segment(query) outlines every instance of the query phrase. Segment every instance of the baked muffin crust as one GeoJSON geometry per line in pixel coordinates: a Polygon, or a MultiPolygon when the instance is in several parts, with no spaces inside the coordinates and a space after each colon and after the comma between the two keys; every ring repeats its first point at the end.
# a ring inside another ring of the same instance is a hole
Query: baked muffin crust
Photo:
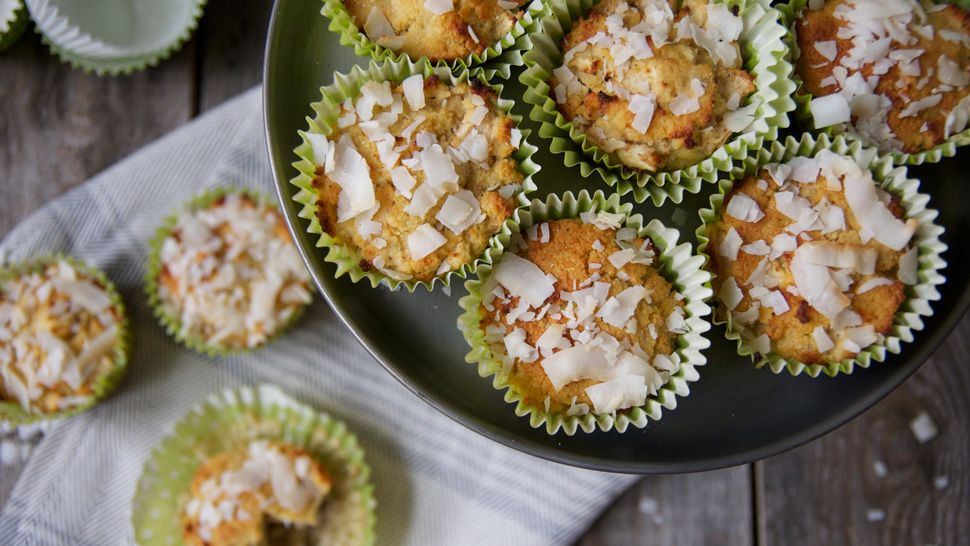
{"type": "Polygon", "coordinates": [[[806,8],[796,25],[800,55],[796,67],[806,92],[827,99],[813,101],[812,111],[823,126],[848,120],[856,132],[882,149],[916,153],[930,149],[966,128],[970,112],[970,13],[956,6],[911,0],[827,0],[817,9],[806,8]]]}
{"type": "Polygon", "coordinates": [[[680,359],[675,351],[677,336],[686,330],[682,297],[654,267],[656,258],[651,242],[638,237],[632,228],[619,228],[620,216],[603,213],[585,213],[582,219],[551,220],[532,227],[513,252],[505,255],[483,288],[482,327],[495,355],[503,357],[511,385],[520,391],[526,403],[559,414],[609,413],[644,404],[646,397],[655,393],[677,369],[680,359]]]}
{"type": "Polygon", "coordinates": [[[428,57],[431,61],[460,59],[472,54],[480,54],[507,35],[522,15],[521,7],[526,0],[345,0],[345,5],[359,29],[371,39],[385,47],[408,55],[413,59],[428,57]]]}
{"type": "Polygon", "coordinates": [[[869,171],[859,166],[853,159],[824,150],[812,158],[797,157],[785,164],[773,164],[737,184],[725,198],[720,219],[709,225],[711,268],[715,274],[714,289],[721,304],[716,312],[723,321],[730,313],[733,327],[762,354],[773,353],[808,364],[822,364],[852,358],[891,330],[896,311],[905,299],[905,284],[916,284],[917,250],[908,246],[916,224],[906,219],[897,198],[877,188],[869,171]]]}
{"type": "Polygon", "coordinates": [[[563,38],[564,63],[549,81],[559,111],[585,133],[589,140],[627,166],[644,171],[671,171],[698,163],[751,123],[756,106],[740,107],[756,89],[752,76],[743,69],[738,41],[743,20],[722,4],[700,0],[677,2],[662,0],[605,0],[595,5],[563,38]]]}
{"type": "Polygon", "coordinates": [[[0,283],[0,399],[18,404],[27,411],[44,414],[65,411],[88,402],[93,395],[93,385],[113,369],[120,338],[123,318],[121,312],[113,302],[105,286],[67,261],[59,259],[38,272],[26,273],[0,283]]]}
{"type": "Polygon", "coordinates": [[[220,454],[204,462],[196,472],[191,485],[191,494],[182,511],[183,539],[188,546],[260,546],[267,543],[267,534],[271,526],[280,525],[299,531],[315,525],[322,502],[332,489],[331,480],[325,469],[307,451],[289,444],[263,441],[255,441],[241,449],[220,454]]]}
{"type": "Polygon", "coordinates": [[[476,260],[515,208],[514,197],[525,179],[512,155],[523,138],[511,118],[498,109],[496,92],[480,83],[449,85],[434,77],[412,76],[400,84],[368,82],[357,100],[344,102],[337,128],[327,137],[311,134],[318,165],[313,183],[318,193],[318,217],[324,231],[359,254],[361,267],[366,270],[373,268],[394,279],[427,281],[476,260]],[[363,196],[355,206],[354,196],[363,196]]]}

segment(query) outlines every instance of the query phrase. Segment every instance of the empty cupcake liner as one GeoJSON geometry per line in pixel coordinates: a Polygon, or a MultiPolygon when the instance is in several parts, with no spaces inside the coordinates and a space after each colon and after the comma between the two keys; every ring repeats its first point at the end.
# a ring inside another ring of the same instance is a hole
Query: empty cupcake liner
{"type": "Polygon", "coordinates": [[[732,317],[715,302],[714,324],[726,324],[726,338],[737,342],[738,355],[750,356],[758,368],[767,367],[776,374],[786,370],[792,375],[806,374],[814,378],[822,374],[833,377],[840,373],[851,374],[856,367],[868,368],[871,363],[884,361],[888,353],[899,354],[902,342],[912,342],[915,332],[924,329],[923,318],[933,315],[931,303],[940,299],[938,288],[946,279],[940,272],[947,266],[941,255],[948,248],[939,238],[945,230],[934,222],[939,212],[928,207],[929,195],[919,193],[919,181],[907,177],[906,167],[894,167],[891,157],[877,155],[875,149],[865,147],[861,141],[841,135],[832,138],[825,134],[815,137],[805,132],[799,141],[789,136],[784,143],[779,141],[749,157],[733,172],[730,178],[719,180],[717,192],[710,197],[710,207],[698,211],[703,223],[696,232],[700,252],[709,260],[708,246],[710,242],[707,226],[719,219],[726,195],[732,190],[735,181],[756,174],[764,164],[787,161],[796,156],[811,157],[824,148],[860,161],[872,157],[869,169],[883,189],[899,197],[907,218],[918,220],[919,226],[911,242],[919,251],[918,284],[906,287],[906,298],[896,313],[891,331],[872,345],[863,349],[855,358],[824,364],[806,364],[795,359],[786,359],[774,353],[760,355],[733,325],[732,317]]]}
{"type": "Polygon", "coordinates": [[[761,148],[764,142],[776,140],[779,129],[789,127],[788,113],[796,108],[791,96],[795,86],[791,79],[792,67],[788,59],[788,49],[784,40],[787,30],[778,11],[771,7],[768,0],[731,0],[725,3],[739,8],[745,25],[739,40],[745,67],[754,77],[757,89],[747,103],[760,102],[755,121],[747,131],[736,134],[708,158],[695,165],[674,171],[653,173],[630,168],[620,163],[589,140],[581,129],[575,126],[560,113],[548,82],[554,69],[562,64],[563,54],[559,48],[560,41],[597,0],[549,0],[550,11],[541,19],[539,30],[532,35],[533,48],[523,55],[526,67],[519,79],[527,88],[523,99],[533,106],[529,117],[541,124],[540,135],[550,139],[550,150],[563,155],[566,167],[578,166],[584,178],[596,172],[604,182],[623,195],[631,192],[638,203],[650,198],[657,207],[670,198],[675,204],[682,201],[684,192],[697,193],[705,182],[715,182],[719,173],[730,172],[733,161],[744,158],[749,151],[761,148]]]}
{"type": "MultiPolygon", "coordinates": [[[[335,278],[347,274],[354,283],[366,278],[373,288],[383,284],[393,291],[403,287],[411,293],[420,285],[430,291],[438,284],[448,287],[453,277],[465,278],[481,264],[491,262],[494,250],[490,245],[480,257],[458,269],[436,277],[429,281],[403,281],[391,278],[372,268],[366,271],[362,268],[357,250],[344,244],[324,231],[317,216],[318,193],[313,184],[316,168],[307,134],[329,135],[334,129],[341,105],[346,99],[356,97],[367,81],[386,81],[399,82],[413,75],[420,74],[426,76],[436,75],[443,81],[453,85],[474,79],[494,90],[499,96],[496,106],[517,124],[521,123],[521,117],[511,113],[513,101],[501,99],[502,85],[489,83],[482,70],[463,70],[455,75],[445,67],[431,65],[425,58],[417,63],[405,58],[379,64],[373,61],[365,68],[356,65],[350,73],[334,73],[334,84],[321,88],[322,100],[311,104],[316,117],[307,119],[309,126],[307,131],[299,133],[303,142],[294,150],[299,159],[293,165],[300,172],[289,182],[300,189],[292,198],[303,206],[298,216],[307,221],[306,229],[309,234],[317,236],[317,246],[326,250],[325,261],[336,265],[335,278]]],[[[537,148],[528,142],[529,130],[522,129],[522,139],[519,147],[511,156],[518,162],[520,171],[525,177],[517,197],[519,204],[528,203],[526,195],[536,189],[533,177],[541,167],[531,159],[537,148]]],[[[514,219],[506,219],[505,226],[510,226],[514,219]]]]}
{"type": "Polygon", "coordinates": [[[80,2],[76,0],[26,0],[27,6],[43,41],[65,62],[85,71],[100,74],[126,74],[156,65],[180,48],[198,25],[206,0],[172,0],[164,1],[142,0],[99,0],[95,2],[80,2]]]}
{"type": "Polygon", "coordinates": [[[193,408],[173,426],[171,431],[152,452],[145,464],[133,498],[131,519],[135,541],[142,546],[175,546],[183,544],[181,524],[182,509],[190,494],[191,482],[199,466],[215,455],[229,450],[242,448],[255,440],[286,442],[306,450],[323,465],[333,481],[333,489],[324,500],[315,543],[367,546],[375,543],[376,503],[364,452],[357,438],[344,423],[296,401],[275,386],[259,385],[220,392],[210,396],[193,408]]]}
{"type": "Polygon", "coordinates": [[[581,212],[606,211],[626,215],[624,226],[636,229],[639,237],[650,239],[658,250],[658,271],[685,297],[688,332],[677,336],[677,352],[681,358],[680,367],[654,395],[649,396],[645,405],[621,410],[612,414],[588,414],[569,416],[550,412],[541,406],[530,405],[511,383],[501,359],[494,354],[480,325],[483,317],[481,309],[483,287],[495,264],[501,262],[501,255],[496,256],[493,263],[483,264],[478,271],[478,278],[469,280],[464,284],[469,294],[458,300],[463,312],[458,319],[458,326],[471,348],[465,361],[477,365],[479,376],[491,379],[495,389],[505,391],[504,401],[515,405],[515,415],[528,418],[532,428],[544,427],[551,436],[562,430],[566,435],[574,435],[578,428],[585,432],[615,430],[622,433],[631,425],[637,428],[644,428],[650,419],[660,420],[663,409],[675,410],[678,396],[685,397],[690,393],[689,383],[699,379],[698,369],[707,361],[702,351],[711,346],[704,334],[712,328],[707,318],[712,309],[706,302],[712,295],[709,273],[703,269],[704,258],[694,253],[690,243],[677,243],[681,236],[678,230],[664,226],[659,220],[654,219],[645,224],[641,214],[632,214],[633,205],[622,203],[618,194],[607,196],[600,190],[591,195],[585,190],[576,195],[568,191],[560,197],[552,193],[544,201],[532,200],[530,207],[516,210],[517,224],[505,227],[495,242],[495,249],[503,254],[513,235],[546,220],[578,217],[581,212]]]}
{"type": "Polygon", "coordinates": [[[59,419],[77,414],[92,407],[109,395],[118,385],[124,377],[129,359],[131,338],[126,310],[120,294],[113,283],[100,270],[74,258],[60,254],[52,254],[26,260],[22,262],[5,266],[0,265],[0,284],[25,274],[41,271],[49,265],[63,261],[69,264],[76,270],[103,285],[119,318],[117,342],[114,351],[114,366],[111,371],[96,379],[92,385],[93,394],[88,401],[69,410],[50,413],[36,413],[24,409],[16,402],[0,401],[0,422],[5,422],[14,427],[41,421],[59,419]]]}

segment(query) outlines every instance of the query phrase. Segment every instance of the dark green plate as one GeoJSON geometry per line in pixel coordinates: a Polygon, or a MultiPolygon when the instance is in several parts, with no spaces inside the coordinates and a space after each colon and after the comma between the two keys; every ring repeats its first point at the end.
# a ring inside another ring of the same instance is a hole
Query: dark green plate
{"type": "MultiPolygon", "coordinates": [[[[298,213],[289,181],[295,174],[293,149],[300,143],[297,131],[305,129],[310,103],[320,99],[319,87],[331,83],[333,71],[346,71],[356,62],[364,63],[329,30],[318,0],[277,0],[269,31],[264,74],[265,116],[268,147],[282,206],[297,244],[320,290],[339,317],[388,372],[414,392],[416,396],[467,427],[515,449],[567,464],[617,472],[668,473],[705,470],[745,463],[785,451],[831,431],[870,407],[911,375],[946,337],[969,303],[970,260],[952,259],[970,254],[970,207],[961,193],[960,159],[949,159],[937,165],[911,169],[911,176],[921,177],[947,231],[943,239],[949,246],[950,266],[943,272],[950,281],[941,288],[943,300],[935,303],[935,314],[900,354],[849,375],[836,378],[780,375],[754,368],[749,359],[736,356],[735,346],[724,339],[722,327],[712,329],[708,362],[688,398],[678,398],[678,407],[642,430],[630,429],[626,432],[548,436],[544,430],[532,429],[487,381],[477,375],[476,367],[463,361],[468,348],[455,325],[464,289],[456,282],[451,297],[418,289],[414,294],[370,288],[369,283],[352,284],[346,276],[335,281],[333,266],[324,262],[298,213]]],[[[548,141],[533,135],[530,140],[541,148],[534,158],[544,169],[537,175],[538,198],[550,192],[583,189],[609,189],[597,178],[583,179],[577,170],[564,168],[560,157],[544,149],[548,141]]],[[[647,219],[655,217],[678,227],[692,243],[698,208],[705,205],[713,184],[678,205],[668,203],[659,210],[650,204],[637,206],[647,219]]],[[[515,72],[503,95],[511,99],[521,95],[515,72]]],[[[519,102],[517,112],[528,118],[526,104],[519,102]]]]}

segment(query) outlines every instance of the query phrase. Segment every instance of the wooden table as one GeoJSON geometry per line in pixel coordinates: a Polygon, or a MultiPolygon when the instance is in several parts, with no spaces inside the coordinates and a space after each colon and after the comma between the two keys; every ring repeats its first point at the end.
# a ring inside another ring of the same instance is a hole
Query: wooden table
{"type": "MultiPolygon", "coordinates": [[[[752,464],[708,473],[645,478],[619,498],[578,543],[585,546],[655,544],[775,545],[860,544],[884,545],[967,544],[970,539],[970,445],[970,318],[964,318],[947,341],[913,378],[864,415],[823,438],[779,456],[752,464]],[[910,432],[909,421],[925,410],[941,430],[937,438],[921,446],[910,432]],[[887,473],[879,477],[873,467],[880,460],[887,473]]],[[[0,238],[36,208],[148,143],[260,81],[264,37],[270,10],[269,1],[210,0],[203,20],[193,39],[178,54],[155,69],[128,77],[95,77],[75,71],[52,56],[36,35],[26,35],[12,50],[0,54],[0,238]]],[[[20,469],[0,466],[0,499],[5,498],[20,469]]]]}

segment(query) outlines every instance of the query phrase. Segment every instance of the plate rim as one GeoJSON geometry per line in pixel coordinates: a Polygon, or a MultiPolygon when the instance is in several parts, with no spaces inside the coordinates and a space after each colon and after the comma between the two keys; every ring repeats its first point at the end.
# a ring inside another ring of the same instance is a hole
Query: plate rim
{"type": "MultiPolygon", "coordinates": [[[[344,326],[382,368],[418,398],[462,426],[509,448],[543,459],[564,465],[605,472],[647,475],[686,473],[709,471],[750,463],[781,454],[806,444],[840,428],[866,411],[891,393],[915,373],[949,336],[970,306],[970,283],[965,287],[956,303],[934,332],[921,331],[927,338],[902,365],[898,374],[833,416],[785,437],[760,446],[717,457],[669,462],[614,461],[606,462],[594,456],[570,454],[519,437],[499,427],[490,425],[473,415],[453,407],[429,393],[424,392],[393,364],[372,347],[346,314],[343,307],[326,288],[321,275],[310,264],[308,249],[297,242],[296,247],[318,290],[330,308],[344,326]]],[[[299,241],[303,231],[298,224],[301,220],[291,209],[287,190],[289,183],[286,173],[289,163],[281,165],[275,160],[269,116],[273,88],[270,77],[274,39],[279,31],[277,23],[282,4],[290,0],[274,0],[265,42],[262,78],[263,132],[275,189],[287,227],[295,241],[299,241]]],[[[887,365],[884,361],[872,365],[887,365]]]]}

